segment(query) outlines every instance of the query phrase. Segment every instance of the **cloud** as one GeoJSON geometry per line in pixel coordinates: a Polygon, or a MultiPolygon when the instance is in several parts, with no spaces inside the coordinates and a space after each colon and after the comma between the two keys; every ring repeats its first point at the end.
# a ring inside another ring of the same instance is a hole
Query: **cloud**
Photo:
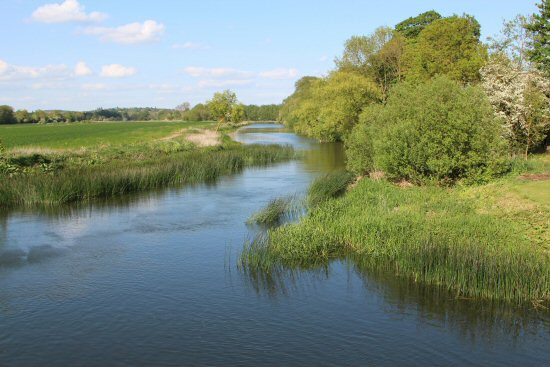
{"type": "Polygon", "coordinates": [[[294,68],[281,68],[260,72],[254,72],[229,68],[215,68],[195,67],[191,66],[183,69],[184,72],[193,77],[199,78],[197,77],[216,79],[233,78],[234,80],[238,78],[249,78],[272,79],[290,79],[295,78],[298,74],[298,70],[294,68]]]}
{"type": "Polygon", "coordinates": [[[210,48],[209,46],[204,44],[191,42],[186,42],[182,44],[178,43],[173,44],[172,47],[174,49],[188,49],[201,50],[205,50],[210,48]]]}
{"type": "Polygon", "coordinates": [[[48,65],[39,67],[27,66],[11,65],[0,59],[0,80],[8,80],[31,79],[41,78],[56,79],[63,79],[70,76],[70,70],[65,64],[55,65],[48,65]]]}
{"type": "Polygon", "coordinates": [[[325,55],[324,55],[320,57],[319,61],[324,62],[328,61],[329,59],[329,57],[325,55]]]}
{"type": "Polygon", "coordinates": [[[34,11],[31,16],[31,19],[38,22],[49,23],[78,22],[97,22],[105,19],[108,15],[95,11],[87,14],[85,11],[85,7],[80,4],[77,0],[66,0],[61,3],[52,3],[41,6],[34,11]]]}
{"type": "Polygon", "coordinates": [[[159,40],[165,29],[164,25],[152,20],[148,20],[142,23],[136,22],[116,27],[89,27],[84,29],[85,34],[98,36],[101,41],[125,44],[133,44],[153,42],[159,40]]]}
{"type": "Polygon", "coordinates": [[[102,67],[100,75],[103,77],[117,78],[133,76],[137,73],[137,69],[130,67],[126,67],[122,65],[118,64],[109,64],[111,65],[106,65],[102,67]]]}
{"type": "Polygon", "coordinates": [[[237,76],[242,77],[248,77],[254,75],[254,73],[248,71],[240,70],[229,68],[215,68],[193,67],[184,67],[184,72],[193,77],[209,77],[214,78],[233,77],[237,76]]]}
{"type": "Polygon", "coordinates": [[[92,70],[87,65],[87,64],[81,61],[77,63],[74,69],[74,75],[77,76],[88,76],[93,74],[92,70]]]}
{"type": "Polygon", "coordinates": [[[198,86],[201,87],[214,87],[218,88],[223,87],[248,85],[254,82],[250,79],[233,79],[231,80],[202,80],[198,82],[198,86]]]}
{"type": "Polygon", "coordinates": [[[283,68],[279,68],[271,70],[258,73],[261,78],[272,79],[290,79],[295,78],[298,74],[298,70],[294,68],[285,69],[283,68]]]}

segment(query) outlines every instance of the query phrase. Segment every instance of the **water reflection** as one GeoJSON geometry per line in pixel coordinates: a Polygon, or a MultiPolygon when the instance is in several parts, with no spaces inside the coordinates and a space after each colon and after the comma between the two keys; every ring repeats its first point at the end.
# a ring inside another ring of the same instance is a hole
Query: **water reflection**
{"type": "Polygon", "coordinates": [[[531,304],[513,305],[503,302],[457,298],[455,294],[444,288],[423,285],[411,280],[396,276],[393,272],[381,268],[373,269],[372,264],[366,265],[359,259],[348,257],[339,260],[304,266],[284,266],[275,264],[267,271],[252,267],[239,268],[243,279],[256,294],[273,299],[298,297],[310,288],[321,284],[337,274],[348,273],[349,281],[358,280],[364,289],[367,297],[371,297],[375,294],[383,300],[384,312],[400,319],[414,316],[419,324],[429,328],[434,326],[450,330],[464,341],[474,345],[478,342],[490,343],[509,338],[515,343],[525,342],[524,338],[529,335],[533,336],[550,333],[550,314],[546,308],[538,309],[531,304]]]}

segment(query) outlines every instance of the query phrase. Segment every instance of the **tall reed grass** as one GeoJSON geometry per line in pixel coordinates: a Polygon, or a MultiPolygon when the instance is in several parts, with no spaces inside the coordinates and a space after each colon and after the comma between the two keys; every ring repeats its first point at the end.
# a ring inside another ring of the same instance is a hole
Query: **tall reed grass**
{"type": "Polygon", "coordinates": [[[240,258],[239,265],[250,273],[270,272],[281,267],[292,268],[310,268],[325,264],[331,260],[352,255],[363,265],[386,270],[415,282],[444,288],[458,297],[469,297],[516,302],[537,301],[550,302],[550,256],[544,247],[531,243],[522,230],[513,221],[478,212],[471,202],[466,201],[453,191],[435,187],[418,187],[402,189],[384,181],[363,180],[352,190],[341,199],[326,201],[313,209],[297,223],[270,230],[267,235],[246,245],[240,258]]]}
{"type": "MultiPolygon", "coordinates": [[[[219,176],[239,172],[245,167],[255,165],[265,165],[292,158],[294,153],[291,147],[269,146],[248,146],[233,145],[219,147],[152,154],[148,151],[131,153],[131,160],[119,159],[103,161],[99,164],[69,164],[53,172],[32,171],[11,176],[7,175],[0,175],[0,208],[27,207],[46,207],[75,202],[83,202],[123,195],[129,193],[185,184],[215,181],[219,176]]],[[[124,158],[125,153],[121,153],[124,158]]]]}

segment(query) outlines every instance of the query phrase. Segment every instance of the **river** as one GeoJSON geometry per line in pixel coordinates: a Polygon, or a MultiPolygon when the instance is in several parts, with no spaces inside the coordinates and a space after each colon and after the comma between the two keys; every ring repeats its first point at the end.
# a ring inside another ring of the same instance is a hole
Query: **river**
{"type": "Polygon", "coordinates": [[[261,282],[236,269],[236,259],[243,243],[259,230],[245,224],[247,218],[274,197],[302,193],[315,176],[343,166],[341,147],[333,144],[321,144],[281,130],[276,125],[258,125],[243,128],[235,134],[236,140],[246,143],[272,143],[291,144],[306,151],[301,159],[261,168],[250,168],[237,175],[222,178],[215,183],[142,194],[85,207],[73,207],[47,212],[11,212],[0,216],[0,366],[227,366],[281,366],[427,366],[537,366],[550,365],[550,319],[547,311],[517,310],[508,306],[455,299],[386,274],[372,273],[347,261],[336,261],[321,269],[289,272],[274,282],[261,282]]]}

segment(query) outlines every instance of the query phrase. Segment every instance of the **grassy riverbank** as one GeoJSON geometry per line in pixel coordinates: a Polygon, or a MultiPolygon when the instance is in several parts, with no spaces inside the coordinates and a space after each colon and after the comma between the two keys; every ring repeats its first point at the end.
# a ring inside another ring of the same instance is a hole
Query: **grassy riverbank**
{"type": "MultiPolygon", "coordinates": [[[[117,143],[112,145],[97,145],[97,136],[96,129],[88,141],[95,141],[94,145],[77,149],[54,149],[60,144],[57,140],[53,145],[39,146],[17,145],[3,153],[0,161],[3,171],[0,175],[0,205],[2,209],[21,207],[49,207],[75,202],[85,202],[171,186],[215,181],[219,176],[238,172],[249,166],[269,164],[291,158],[294,154],[292,148],[276,146],[246,146],[234,142],[226,136],[217,137],[213,140],[217,145],[202,148],[192,143],[190,137],[198,135],[196,130],[182,128],[176,124],[177,129],[167,136],[158,139],[158,132],[151,135],[152,128],[156,126],[156,122],[148,122],[143,131],[137,126],[133,133],[141,135],[142,143],[131,143],[132,139],[115,139],[125,127],[117,127],[112,135],[103,132],[105,138],[117,143]]],[[[79,141],[86,140],[87,124],[81,124],[82,131],[75,128],[75,132],[80,131],[83,135],[79,141]]],[[[205,123],[195,124],[185,123],[187,127],[205,126],[205,123]]]]}
{"type": "MultiPolygon", "coordinates": [[[[550,302],[550,239],[549,234],[550,208],[545,200],[550,196],[550,181],[527,181],[516,177],[508,177],[483,186],[457,187],[452,189],[430,186],[402,188],[384,180],[362,180],[343,197],[329,200],[310,210],[308,214],[297,223],[270,230],[267,236],[248,245],[241,256],[240,264],[245,270],[269,272],[282,268],[313,268],[326,265],[332,259],[351,257],[363,266],[388,270],[419,283],[441,287],[460,297],[471,297],[519,302],[530,301],[550,302]]],[[[550,162],[547,154],[543,159],[533,164],[535,171],[545,170],[550,162]]]]}

